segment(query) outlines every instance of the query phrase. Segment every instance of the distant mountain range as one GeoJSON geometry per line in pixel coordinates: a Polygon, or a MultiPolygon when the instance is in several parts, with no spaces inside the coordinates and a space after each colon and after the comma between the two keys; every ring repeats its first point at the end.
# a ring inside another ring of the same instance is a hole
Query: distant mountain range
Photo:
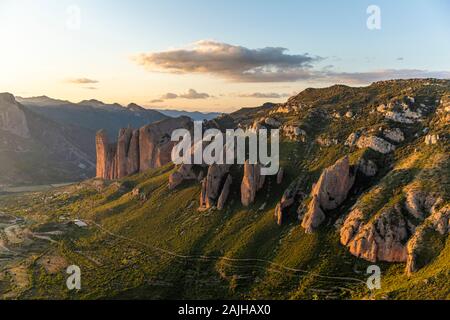
{"type": "Polygon", "coordinates": [[[196,111],[189,112],[189,111],[172,110],[154,109],[154,110],[159,112],[167,116],[176,118],[182,116],[187,116],[191,118],[192,120],[197,121],[208,120],[208,121],[216,118],[222,114],[223,113],[215,112],[209,112],[205,113],[196,111]]]}
{"type": "Polygon", "coordinates": [[[85,100],[78,103],[41,96],[28,98],[16,97],[8,93],[0,93],[0,161],[2,165],[0,169],[0,185],[29,185],[76,181],[92,177],[95,173],[95,135],[98,130],[104,129],[111,142],[116,140],[119,129],[128,127],[139,128],[154,122],[182,115],[188,116],[195,120],[212,119],[220,113],[208,113],[147,109],[134,103],[124,106],[116,103],[112,104],[107,104],[97,100],[85,100]]]}

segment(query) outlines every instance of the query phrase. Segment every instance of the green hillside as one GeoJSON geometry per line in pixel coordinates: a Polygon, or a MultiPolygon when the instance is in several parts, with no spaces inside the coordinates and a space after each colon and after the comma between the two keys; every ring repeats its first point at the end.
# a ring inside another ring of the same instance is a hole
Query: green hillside
{"type": "Polygon", "coordinates": [[[248,124],[261,117],[274,116],[285,124],[294,123],[307,132],[307,140],[301,143],[284,138],[281,144],[281,166],[286,170],[282,184],[277,186],[276,177],[270,177],[252,205],[246,209],[240,203],[241,166],[232,167],[233,183],[230,196],[224,209],[199,212],[200,183],[196,181],[185,182],[174,190],[168,188],[169,175],[176,170],[172,164],[117,181],[91,180],[72,186],[40,193],[0,196],[0,224],[2,212],[23,219],[31,242],[15,246],[19,255],[10,257],[8,263],[1,263],[0,292],[4,298],[47,299],[262,299],[450,299],[450,238],[431,232],[426,239],[425,266],[411,276],[405,275],[405,263],[376,263],[382,270],[381,290],[370,291],[366,285],[367,267],[373,264],[350,254],[347,248],[340,244],[337,223],[356,205],[370,213],[365,220],[376,219],[382,209],[404,202],[408,188],[413,186],[440,196],[446,204],[450,196],[448,125],[436,111],[440,106],[436,101],[449,92],[449,81],[434,81],[427,85],[425,80],[378,83],[366,88],[333,87],[324,89],[309,89],[289,100],[288,104],[306,104],[298,113],[273,114],[278,105],[266,105],[260,108],[243,110],[215,120],[215,125],[248,124]],[[309,196],[288,210],[287,222],[280,226],[275,223],[274,211],[284,192],[294,181],[298,181],[302,192],[307,196],[323,170],[347,154],[355,167],[362,158],[371,160],[380,168],[374,177],[369,178],[359,174],[347,200],[337,209],[330,212],[326,221],[314,234],[306,234],[298,221],[298,214],[310,201],[309,196]],[[417,103],[427,103],[433,107],[419,124],[394,123],[375,111],[379,104],[414,93],[417,103]],[[384,155],[367,148],[357,148],[345,145],[346,138],[359,129],[377,134],[383,130],[399,128],[405,133],[405,140],[396,144],[396,151],[384,155]],[[76,264],[82,269],[82,291],[68,291],[65,282],[67,265],[76,264]],[[438,144],[428,145],[423,142],[428,133],[438,134],[442,137],[438,144]],[[75,219],[87,222],[86,228],[73,225],[75,219]],[[316,142],[320,138],[338,142],[325,145],[316,142]],[[329,115],[342,113],[338,120],[329,115]],[[51,237],[52,242],[46,241],[41,236],[51,237]],[[352,117],[344,116],[352,110],[352,117]]]}

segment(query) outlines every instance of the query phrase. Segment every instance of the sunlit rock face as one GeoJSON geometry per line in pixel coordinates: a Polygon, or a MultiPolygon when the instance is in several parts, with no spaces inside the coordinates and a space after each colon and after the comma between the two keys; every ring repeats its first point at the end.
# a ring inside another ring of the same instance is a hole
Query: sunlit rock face
{"type": "Polygon", "coordinates": [[[345,200],[355,181],[355,175],[350,165],[348,157],[344,157],[336,162],[334,165],[324,170],[318,181],[313,187],[311,194],[311,201],[302,222],[302,227],[309,233],[313,232],[326,218],[326,211],[338,208],[345,200]]]}
{"type": "Polygon", "coordinates": [[[102,130],[97,133],[96,140],[97,164],[97,178],[101,178],[110,180],[122,178],[135,173],[144,171],[148,169],[161,167],[167,164],[171,161],[171,153],[175,143],[171,141],[171,134],[175,129],[189,128],[191,121],[188,117],[179,117],[181,118],[168,119],[143,127],[138,130],[133,130],[130,128],[120,130],[117,143],[113,144],[109,144],[106,132],[102,130]]]}

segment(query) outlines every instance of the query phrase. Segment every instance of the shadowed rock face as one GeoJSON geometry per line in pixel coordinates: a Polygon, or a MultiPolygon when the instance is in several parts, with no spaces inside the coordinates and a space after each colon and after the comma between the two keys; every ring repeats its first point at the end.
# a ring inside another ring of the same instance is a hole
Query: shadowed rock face
{"type": "Polygon", "coordinates": [[[308,210],[302,222],[302,227],[308,232],[312,232],[325,220],[326,216],[325,211],[338,208],[345,200],[355,181],[355,174],[350,166],[348,157],[344,157],[329,168],[325,169],[318,181],[313,187],[311,194],[312,199],[309,205],[308,210]]]}
{"type": "Polygon", "coordinates": [[[102,130],[97,133],[96,140],[97,164],[97,178],[101,178],[110,180],[122,178],[135,173],[144,171],[148,169],[162,167],[171,161],[171,154],[174,142],[170,141],[172,132],[177,129],[185,128],[189,128],[191,123],[190,119],[186,117],[181,117],[176,119],[168,119],[144,127],[138,130],[126,129],[121,129],[119,133],[117,144],[109,144],[107,137],[106,132],[102,130]]]}
{"type": "MultiPolygon", "coordinates": [[[[225,176],[228,175],[229,169],[229,165],[220,165],[214,164],[209,166],[207,176],[203,179],[200,197],[200,202],[199,211],[207,210],[215,206],[225,188],[229,188],[231,181],[227,178],[224,185],[223,183],[225,176]]],[[[222,195],[221,206],[223,207],[227,196],[227,191],[222,195]]]]}

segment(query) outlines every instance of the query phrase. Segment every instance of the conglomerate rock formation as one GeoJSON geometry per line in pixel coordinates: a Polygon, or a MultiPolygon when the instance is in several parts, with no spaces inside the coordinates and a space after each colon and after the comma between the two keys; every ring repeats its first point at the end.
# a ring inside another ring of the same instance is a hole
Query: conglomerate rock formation
{"type": "Polygon", "coordinates": [[[161,167],[171,161],[171,153],[175,142],[171,142],[171,135],[174,130],[183,128],[187,129],[190,128],[191,122],[190,118],[186,117],[168,119],[142,127],[138,130],[126,129],[121,129],[119,135],[117,143],[113,144],[109,144],[106,132],[102,130],[97,133],[96,140],[97,164],[97,178],[101,178],[110,180],[123,178],[125,176],[144,171],[148,169],[161,167]]]}
{"type": "Polygon", "coordinates": [[[355,181],[355,175],[354,170],[350,165],[348,157],[344,157],[329,168],[325,169],[318,181],[313,187],[311,193],[311,201],[302,222],[302,227],[308,232],[313,232],[325,219],[327,210],[332,210],[338,208],[345,200],[355,181]]]}

